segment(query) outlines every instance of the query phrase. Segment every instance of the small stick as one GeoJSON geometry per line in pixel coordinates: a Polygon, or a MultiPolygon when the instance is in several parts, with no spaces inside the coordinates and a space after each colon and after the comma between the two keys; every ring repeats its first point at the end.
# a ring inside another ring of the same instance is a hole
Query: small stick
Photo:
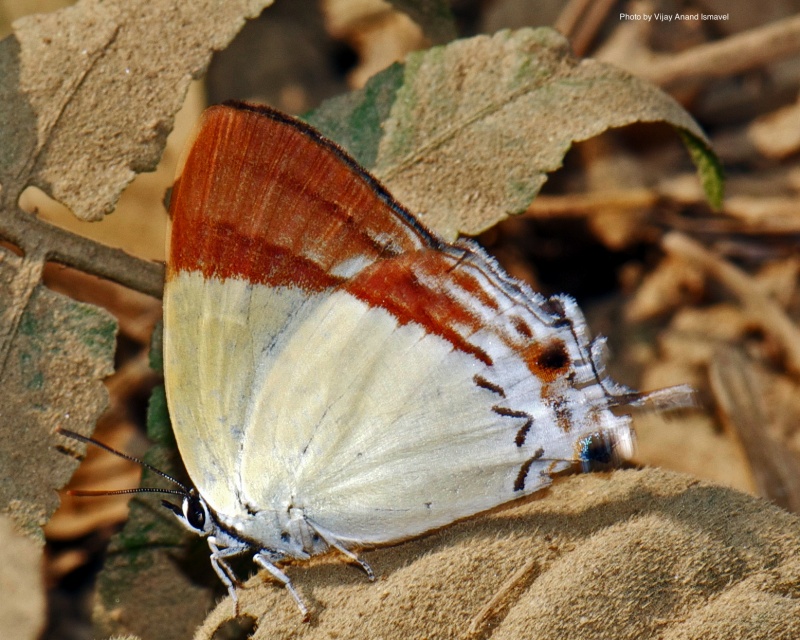
{"type": "Polygon", "coordinates": [[[584,194],[570,194],[558,196],[538,195],[525,212],[525,216],[540,219],[571,216],[593,215],[606,212],[610,208],[617,210],[635,210],[652,207],[658,202],[661,197],[656,191],[646,188],[631,188],[588,192],[584,194]]]}
{"type": "Polygon", "coordinates": [[[490,600],[485,604],[472,620],[467,631],[467,637],[473,637],[480,636],[485,630],[486,624],[503,609],[507,606],[507,600],[511,593],[528,581],[538,564],[538,560],[531,558],[526,563],[507,578],[490,600]]]}
{"type": "Polygon", "coordinates": [[[678,54],[662,55],[651,54],[649,62],[637,67],[637,74],[662,86],[670,84],[676,81],[694,78],[725,77],[756,68],[791,55],[800,51],[800,16],[792,16],[715,42],[699,45],[678,54]]]}
{"type": "Polygon", "coordinates": [[[774,300],[763,293],[758,283],[749,275],[706,249],[700,244],[678,232],[670,232],[662,239],[662,246],[667,253],[680,257],[699,267],[706,273],[718,281],[737,297],[753,320],[757,322],[763,330],[772,336],[781,346],[786,358],[786,366],[794,375],[800,375],[800,330],[774,300]]]}

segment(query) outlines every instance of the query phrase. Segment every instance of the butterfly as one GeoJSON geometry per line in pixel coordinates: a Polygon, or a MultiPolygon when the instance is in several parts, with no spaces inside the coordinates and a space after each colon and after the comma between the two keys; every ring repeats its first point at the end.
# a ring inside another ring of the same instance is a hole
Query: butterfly
{"type": "MultiPolygon", "coordinates": [[[[604,367],[602,339],[591,340],[579,306],[566,294],[545,298],[509,275],[471,239],[447,243],[423,226],[342,149],[305,123],[266,107],[229,103],[206,109],[184,161],[171,196],[171,236],[164,297],[164,369],[168,405],[179,450],[193,486],[173,491],[183,497],[181,506],[165,503],[185,526],[208,540],[213,568],[236,603],[236,580],[228,560],[245,553],[286,587],[305,617],[309,610],[280,564],[335,551],[373,573],[358,551],[405,540],[541,490],[562,470],[596,461],[631,457],[635,439],[628,408],[659,396],[634,393],[610,380],[604,367]]],[[[676,405],[684,404],[685,389],[672,388],[660,394],[676,405]]]]}

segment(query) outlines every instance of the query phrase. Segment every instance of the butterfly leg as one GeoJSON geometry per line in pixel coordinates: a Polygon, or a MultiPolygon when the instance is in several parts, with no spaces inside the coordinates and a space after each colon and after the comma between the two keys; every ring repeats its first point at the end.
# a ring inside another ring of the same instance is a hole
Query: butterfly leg
{"type": "Polygon", "coordinates": [[[335,537],[335,536],[325,529],[307,520],[309,526],[331,547],[338,551],[360,566],[366,573],[370,581],[374,581],[375,577],[374,572],[369,564],[360,558],[353,552],[342,545],[335,537]]]}
{"type": "Polygon", "coordinates": [[[303,616],[303,620],[308,620],[309,614],[307,606],[295,588],[288,575],[279,568],[273,563],[274,557],[271,558],[268,552],[262,550],[254,555],[253,561],[260,566],[265,569],[276,579],[283,584],[295,601],[303,616]]]}
{"type": "Polygon", "coordinates": [[[236,592],[236,588],[240,583],[227,563],[227,558],[235,556],[250,550],[250,545],[239,545],[223,547],[219,546],[214,536],[210,536],[207,541],[211,552],[210,561],[213,569],[227,589],[233,603],[234,609],[234,615],[238,615],[238,598],[236,592]]]}

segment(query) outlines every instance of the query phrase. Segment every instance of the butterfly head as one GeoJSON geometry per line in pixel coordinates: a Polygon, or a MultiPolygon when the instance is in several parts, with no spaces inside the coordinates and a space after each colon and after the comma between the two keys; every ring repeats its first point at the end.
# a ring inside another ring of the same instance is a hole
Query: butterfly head
{"type": "Polygon", "coordinates": [[[177,489],[163,489],[152,487],[144,487],[129,489],[109,491],[70,491],[71,495],[84,496],[101,496],[146,493],[157,493],[173,495],[182,498],[180,506],[167,500],[162,500],[162,505],[173,513],[178,520],[190,531],[202,537],[207,537],[218,531],[219,525],[204,499],[194,487],[188,486],[178,480],[138,458],[132,457],[96,440],[60,427],[55,430],[62,435],[75,440],[101,448],[119,457],[136,463],[177,485],[177,489]]]}
{"type": "Polygon", "coordinates": [[[166,500],[162,500],[162,505],[173,513],[179,522],[188,530],[202,537],[206,537],[212,534],[217,530],[218,526],[207,504],[195,488],[190,488],[183,496],[180,506],[166,500]]]}

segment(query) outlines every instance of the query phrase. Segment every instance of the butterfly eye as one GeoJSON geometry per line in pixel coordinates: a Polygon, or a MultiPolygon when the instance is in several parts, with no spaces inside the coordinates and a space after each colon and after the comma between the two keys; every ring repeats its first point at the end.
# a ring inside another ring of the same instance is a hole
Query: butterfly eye
{"type": "Polygon", "coordinates": [[[200,532],[204,531],[206,523],[206,512],[200,500],[197,497],[191,496],[184,499],[183,508],[183,514],[188,524],[193,528],[200,532]]]}

